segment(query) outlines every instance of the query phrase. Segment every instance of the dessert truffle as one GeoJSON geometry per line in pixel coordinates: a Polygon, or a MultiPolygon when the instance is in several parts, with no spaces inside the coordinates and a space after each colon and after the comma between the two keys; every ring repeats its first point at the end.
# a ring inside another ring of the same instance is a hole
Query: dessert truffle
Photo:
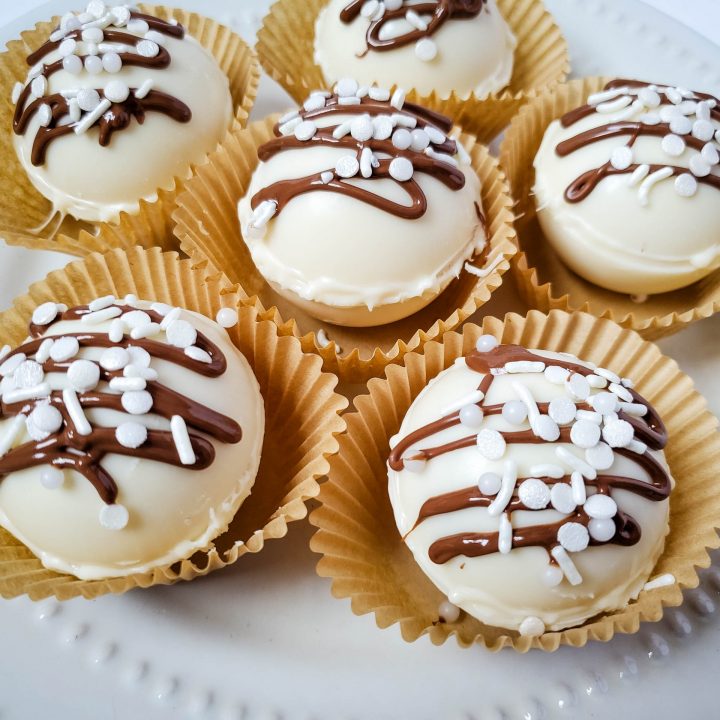
{"type": "Polygon", "coordinates": [[[258,270],[278,292],[323,321],[348,326],[381,325],[410,315],[431,302],[462,270],[464,262],[482,249],[486,242],[480,198],[480,182],[461,143],[449,136],[453,125],[448,118],[404,100],[404,92],[360,87],[355,80],[342,79],[333,92],[314,92],[299,110],[284,115],[275,126],[275,137],[258,149],[260,162],[238,207],[243,236],[258,270]]]}
{"type": "Polygon", "coordinates": [[[567,265],[581,277],[604,288],[628,294],[656,294],[682,288],[704,277],[720,266],[720,110],[717,99],[706,93],[630,80],[613,80],[600,92],[590,95],[586,103],[549,125],[534,161],[537,215],[545,237],[567,265]]]}
{"type": "Polygon", "coordinates": [[[35,188],[51,202],[55,211],[92,222],[116,220],[121,211],[136,212],[141,199],[154,200],[160,188],[171,189],[174,178],[186,175],[191,164],[199,162],[222,138],[232,122],[233,109],[228,80],[213,57],[175,21],[166,21],[123,6],[107,7],[103,2],[91,1],[86,12],[66,14],[44,44],[28,56],[29,73],[24,83],[18,82],[13,90],[15,147],[21,162],[35,188]]]}
{"type": "Polygon", "coordinates": [[[208,547],[227,526],[251,490],[258,469],[264,434],[264,403],[251,368],[220,325],[200,315],[159,303],[141,302],[130,296],[120,299],[101,297],[88,305],[69,309],[49,301],[34,310],[28,339],[16,349],[3,348],[0,368],[2,400],[0,422],[0,524],[31,550],[47,568],[89,580],[123,576],[168,566],[208,547]]]}
{"type": "Polygon", "coordinates": [[[632,388],[632,383],[607,370],[569,355],[498,344],[493,336],[481,336],[476,349],[436,377],[414,400],[392,445],[389,461],[389,492],[398,529],[422,569],[451,602],[486,624],[533,635],[575,626],[598,614],[619,609],[638,596],[662,552],[668,528],[669,496],[673,483],[662,452],[668,438],[663,423],[651,405],[632,388]]]}
{"type": "Polygon", "coordinates": [[[355,76],[362,84],[400,85],[427,95],[433,91],[446,98],[453,91],[463,98],[473,93],[480,99],[508,85],[512,76],[515,39],[494,0],[440,0],[429,2],[394,0],[331,0],[318,16],[315,31],[315,61],[320,67],[328,85],[345,76],[355,76]]]}

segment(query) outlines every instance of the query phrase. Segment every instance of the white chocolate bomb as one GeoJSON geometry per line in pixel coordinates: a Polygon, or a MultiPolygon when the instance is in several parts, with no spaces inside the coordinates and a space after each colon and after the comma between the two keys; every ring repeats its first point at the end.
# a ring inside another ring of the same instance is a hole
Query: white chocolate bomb
{"type": "Polygon", "coordinates": [[[62,93],[74,108],[51,121],[50,126],[71,125],[75,131],[53,138],[47,145],[44,161],[34,165],[31,154],[38,132],[45,132],[50,113],[49,104],[42,104],[34,110],[22,134],[14,135],[17,154],[33,185],[53,204],[54,210],[88,221],[115,221],[121,212],[137,212],[140,199],[155,200],[159,189],[171,189],[174,178],[187,176],[191,164],[201,161],[222,139],[232,121],[233,109],[228,80],[211,54],[189,35],[180,38],[149,28],[146,21],[136,18],[126,20],[128,12],[124,7],[112,8],[92,3],[96,15],[65,15],[56,39],[66,39],[42,58],[41,64],[65,63],[61,69],[52,73],[45,83],[32,68],[26,82],[34,88],[32,96],[22,103],[23,108],[36,99],[62,93]],[[183,103],[192,112],[190,121],[180,121],[156,109],[146,109],[142,123],[132,116],[128,126],[114,131],[107,146],[99,145],[99,116],[93,122],[94,112],[112,121],[119,105],[100,105],[102,98],[87,89],[105,92],[112,101],[122,103],[130,88],[129,102],[136,96],[148,106],[154,93],[164,93],[183,103]],[[123,53],[154,61],[166,51],[171,58],[167,67],[137,67],[121,59],[123,53]],[[126,38],[120,42],[103,36],[108,33],[122,33],[126,38]],[[74,40],[72,28],[79,24],[81,36],[74,40]]]}
{"type": "Polygon", "coordinates": [[[720,268],[720,111],[714,99],[669,86],[623,86],[622,80],[617,87],[590,97],[590,113],[565,128],[558,119],[549,126],[534,161],[535,175],[534,193],[543,234],[564,261],[575,273],[602,287],[619,292],[640,295],[666,292],[687,286],[720,268]],[[580,148],[562,156],[556,151],[559,144],[602,126],[631,124],[625,134],[609,135],[592,142],[580,139],[580,148]],[[585,195],[570,203],[565,192],[578,178],[601,167],[609,170],[585,195]],[[633,141],[633,128],[639,128],[639,136],[633,141]]]}
{"type": "Polygon", "coordinates": [[[668,499],[671,484],[662,450],[646,450],[655,468],[657,495],[650,500],[642,491],[653,489],[651,474],[638,462],[646,448],[638,438],[647,427],[639,404],[617,377],[569,355],[518,348],[520,360],[503,361],[507,349],[490,336],[481,337],[477,357],[500,361],[490,365],[493,379],[485,397],[479,400],[478,389],[486,375],[469,358],[461,359],[430,382],[412,404],[391,444],[399,457],[389,461],[389,492],[398,529],[425,574],[453,603],[484,623],[530,635],[577,625],[599,613],[620,609],[639,594],[662,552],[668,527],[668,499]],[[641,534],[637,542],[624,546],[610,540],[624,522],[617,509],[630,516],[641,534]],[[410,433],[460,411],[460,421],[420,439],[406,440],[410,433]],[[470,440],[465,446],[427,458],[421,451],[463,439],[470,440]],[[554,363],[573,363],[587,373],[587,378],[560,368],[554,363]],[[445,502],[418,520],[425,502],[445,502]],[[622,478],[639,480],[640,489],[620,488],[622,478]],[[489,553],[472,556],[472,546],[481,548],[488,543],[489,553]],[[528,539],[533,527],[545,537],[528,539]],[[598,492],[608,476],[607,493],[598,492]],[[591,409],[577,410],[583,401],[591,409]],[[445,557],[437,554],[444,542],[445,557]],[[508,436],[523,431],[526,437],[508,436]]]}
{"type": "MultiPolygon", "coordinates": [[[[237,207],[244,238],[256,266],[277,291],[323,321],[347,326],[373,326],[404,318],[430,303],[462,271],[464,263],[485,246],[485,232],[480,218],[480,184],[466,154],[446,134],[451,129],[449,121],[443,132],[411,106],[403,106],[403,98],[398,92],[391,99],[373,100],[365,94],[362,101],[367,112],[350,113],[352,107],[359,109],[355,80],[343,80],[337,86],[339,96],[313,94],[300,113],[290,113],[281,120],[277,138],[259,149],[263,159],[265,147],[280,147],[257,166],[245,196],[237,207]],[[415,198],[427,206],[417,217],[403,217],[415,198]],[[296,193],[290,186],[293,180],[305,183],[304,192],[296,193]],[[353,102],[346,113],[340,103],[353,102]],[[356,191],[367,194],[364,200],[352,194],[356,191]],[[333,185],[337,191],[322,188],[333,185]]],[[[373,88],[370,95],[390,99],[389,92],[373,88]]]]}
{"type": "MultiPolygon", "coordinates": [[[[367,16],[373,6],[373,0],[366,2],[360,14],[348,24],[339,19],[341,11],[350,4],[350,0],[331,0],[318,16],[315,29],[315,59],[329,85],[345,76],[355,77],[363,84],[377,83],[384,86],[397,85],[418,90],[422,95],[436,91],[440,97],[448,97],[453,90],[461,97],[468,97],[472,92],[480,99],[509,85],[512,74],[515,38],[493,0],[482,3],[479,13],[473,17],[448,19],[435,31],[409,43],[386,50],[369,49],[366,54],[366,32],[377,15],[367,16]]],[[[418,4],[415,0],[397,1],[392,4],[393,10],[405,15],[386,21],[380,34],[380,40],[407,35],[431,22],[432,13],[415,13],[413,6],[418,4]]],[[[437,6],[451,7],[457,4],[447,0],[438,0],[437,6]]],[[[390,4],[385,2],[385,12],[390,11],[390,4]]]]}
{"type": "MultiPolygon", "coordinates": [[[[74,315],[48,325],[40,337],[53,338],[18,366],[18,355],[4,353],[1,390],[5,414],[0,425],[0,524],[32,550],[46,567],[87,579],[123,576],[167,566],[205,548],[225,530],[253,486],[260,461],[264,431],[264,407],[258,384],[246,359],[230,341],[224,328],[200,315],[129,299],[98,303],[100,314],[90,323],[74,315]],[[93,463],[110,476],[118,488],[115,500],[107,502],[89,479],[74,467],[58,465],[60,456],[93,463]],[[22,445],[35,441],[42,447],[59,442],[52,462],[5,472],[22,445]],[[17,394],[32,385],[38,398],[50,391],[69,390],[51,405],[41,399],[21,415],[6,412],[17,394]],[[88,448],[68,451],[58,439],[67,428],[57,411],[69,417],[77,433],[87,433],[88,448]],[[166,388],[197,404],[174,415],[156,409],[166,388]],[[196,428],[195,410],[215,426],[239,425],[242,438],[224,439],[218,431],[209,432],[196,428]],[[102,348],[95,343],[80,347],[65,335],[89,332],[120,339],[102,348]],[[141,345],[143,336],[178,354],[184,365],[163,356],[163,349],[150,354],[132,345],[141,345]],[[87,396],[95,394],[121,400],[122,408],[88,406],[87,396]],[[200,371],[211,361],[223,355],[228,366],[222,374],[205,375],[200,371]],[[152,307],[169,320],[166,328],[151,324],[144,310],[152,307]],[[203,453],[194,446],[195,439],[212,446],[211,461],[202,465],[203,453]],[[100,374],[101,367],[116,374],[109,382],[100,374]],[[46,363],[72,363],[59,371],[46,363]],[[117,313],[118,306],[126,306],[120,318],[103,317],[117,313]],[[203,337],[216,347],[199,348],[203,337]],[[164,451],[164,458],[149,456],[164,451]],[[105,455],[101,446],[111,444],[105,455]],[[50,384],[43,394],[42,383],[50,384]]],[[[45,326],[57,314],[53,302],[37,309],[34,321],[45,326]]]]}

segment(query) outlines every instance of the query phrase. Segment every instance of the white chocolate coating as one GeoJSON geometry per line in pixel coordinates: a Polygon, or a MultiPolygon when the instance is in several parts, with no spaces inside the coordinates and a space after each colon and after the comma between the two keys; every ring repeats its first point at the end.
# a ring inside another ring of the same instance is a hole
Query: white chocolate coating
{"type": "MultiPolygon", "coordinates": [[[[76,75],[61,69],[49,78],[47,94],[83,88],[103,89],[110,81],[120,81],[130,88],[140,88],[147,79],[153,81],[153,89],[176,97],[190,108],[193,117],[185,124],[159,112],[148,111],[142,124],[133,118],[129,127],[114,133],[108,146],[103,148],[98,141],[99,130],[96,125],[80,135],[73,133],[57,138],[49,144],[44,164],[36,167],[31,163],[30,154],[41,119],[36,111],[23,135],[15,135],[14,142],[21,163],[33,184],[53,205],[54,210],[91,222],[116,220],[121,212],[137,212],[140,199],[155,200],[159,189],[171,189],[174,178],[187,176],[191,164],[200,162],[222,139],[232,121],[233,109],[228,80],[211,54],[189,35],[180,39],[161,34],[163,45],[171,56],[170,65],[165,69],[125,66],[118,72],[103,71],[95,76],[84,69],[76,75]]],[[[46,65],[61,59],[60,50],[55,50],[42,59],[46,65]]],[[[76,53],[85,55],[88,43],[77,43],[76,53]]],[[[107,30],[117,30],[132,35],[139,35],[127,28],[110,26],[107,30]]]]}
{"type": "MultiPolygon", "coordinates": [[[[238,211],[244,239],[259,271],[277,291],[322,321],[348,326],[369,326],[387,323],[412,314],[432,301],[462,271],[464,262],[484,247],[486,238],[474,204],[480,205],[480,182],[464,152],[454,156],[465,177],[464,187],[455,191],[431,175],[416,170],[413,176],[427,198],[427,211],[418,219],[406,219],[344,194],[311,190],[295,197],[269,220],[261,236],[250,229],[253,218],[251,201],[257,192],[277,182],[335,170],[338,159],[353,153],[350,149],[325,144],[282,151],[257,166],[245,197],[239,201],[238,211]]],[[[410,202],[401,184],[390,178],[363,178],[356,174],[351,183],[406,206],[410,202]]],[[[337,125],[357,117],[339,112],[314,119],[319,128],[337,125]]],[[[390,157],[382,152],[375,153],[378,159],[390,157]]],[[[398,112],[388,105],[388,114],[398,112]]]]}
{"type": "MultiPolygon", "coordinates": [[[[340,13],[350,0],[331,0],[317,18],[315,29],[315,61],[320,67],[328,85],[345,76],[355,77],[363,84],[377,83],[383,86],[397,85],[426,94],[436,91],[444,99],[454,90],[460,97],[467,97],[472,93],[482,98],[507,86],[512,76],[514,51],[516,40],[498,9],[495,0],[489,0],[477,16],[472,18],[448,20],[429,37],[438,52],[430,61],[419,58],[415,42],[391,50],[381,51],[371,49],[364,57],[357,57],[366,49],[366,33],[371,21],[360,15],[347,25],[340,20],[340,13]]],[[[389,22],[386,28],[388,34],[394,36],[412,31],[413,26],[403,18],[389,22]]],[[[404,7],[411,9],[416,2],[405,0],[404,7]]],[[[421,19],[429,21],[430,15],[421,15],[421,19]]]]}
{"type": "MultiPolygon", "coordinates": [[[[222,328],[205,317],[183,310],[180,316],[219,347],[228,362],[225,374],[211,378],[154,356],[149,366],[158,372],[161,384],[237,421],[243,432],[239,444],[225,443],[196,430],[190,430],[208,439],[215,448],[215,459],[207,469],[198,470],[139,457],[107,454],[99,464],[114,478],[119,490],[116,502],[130,513],[127,526],[119,531],[105,528],[99,521],[100,512],[107,507],[90,481],[74,470],[62,470],[62,486],[50,490],[40,482],[47,465],[12,472],[0,478],[0,524],[32,550],[48,568],[86,579],[123,576],[173,564],[205,548],[226,529],[236,512],[251,491],[259,465],[264,433],[264,406],[258,383],[245,357],[233,345],[222,328]]],[[[129,421],[157,430],[170,430],[170,422],[157,414],[132,415],[110,409],[92,409],[84,412],[93,426],[115,427],[129,421]]],[[[49,328],[46,337],[77,331],[107,333],[112,322],[108,321],[90,327],[78,320],[57,322],[49,328]]],[[[68,374],[52,373],[45,376],[52,389],[69,387],[68,374]]],[[[98,361],[104,349],[83,347],[73,359],[86,358],[98,361]]],[[[24,428],[12,447],[30,440],[24,428]]],[[[0,420],[1,438],[13,418],[0,420]]],[[[151,339],[166,342],[166,334],[162,331],[151,339]]],[[[134,302],[138,308],[147,308],[150,303],[134,302]]],[[[101,382],[99,390],[107,392],[107,384],[101,382]]]]}
{"type": "MultiPolygon", "coordinates": [[[[662,551],[668,527],[668,500],[654,502],[625,490],[613,489],[610,494],[619,507],[637,520],[643,533],[639,542],[627,548],[608,543],[568,554],[582,577],[582,583],[573,585],[565,578],[553,588],[542,581],[549,564],[548,552],[543,546],[513,547],[507,554],[497,553],[473,558],[460,555],[439,565],[430,559],[429,546],[442,537],[468,532],[497,532],[504,516],[491,516],[487,507],[468,508],[427,518],[415,527],[419,511],[425,500],[456,490],[476,486],[481,475],[487,472],[502,474],[506,461],[516,462],[518,477],[528,477],[532,466],[546,463],[562,466],[568,474],[571,469],[558,460],[556,449],[561,446],[582,458],[584,452],[570,443],[550,442],[535,444],[508,444],[504,455],[496,460],[487,460],[475,445],[431,458],[418,472],[389,470],[389,492],[397,526],[421,568],[450,601],[486,624],[537,635],[538,620],[550,631],[580,624],[594,615],[623,607],[640,593],[662,551]]],[[[477,389],[483,375],[470,369],[461,360],[432,380],[411,405],[398,434],[390,441],[393,446],[412,431],[441,418],[448,408],[477,389]]],[[[485,401],[488,406],[520,398],[512,383],[523,383],[538,403],[568,396],[563,386],[549,382],[542,372],[497,375],[485,401]]],[[[420,449],[442,445],[486,428],[504,431],[529,429],[529,424],[512,425],[500,415],[486,416],[480,425],[471,430],[462,425],[450,427],[412,446],[403,454],[407,458],[420,449]]],[[[513,528],[557,522],[565,516],[551,507],[537,511],[517,510],[510,514],[513,528]]],[[[647,480],[644,470],[634,462],[614,452],[614,463],[606,473],[647,480]]],[[[561,358],[560,354],[532,351],[547,358],[561,358]]],[[[662,452],[652,454],[664,464],[662,452]]],[[[590,498],[594,490],[588,484],[586,493],[590,498]]]]}
{"type": "MultiPolygon", "coordinates": [[[[691,197],[678,194],[675,176],[661,180],[650,189],[645,199],[641,181],[631,186],[628,172],[603,178],[585,198],[571,204],[563,197],[567,187],[580,175],[607,162],[614,151],[624,153],[630,136],[613,137],[594,142],[564,157],[556,153],[557,144],[589,129],[617,121],[634,122],[649,113],[654,116],[667,105],[654,109],[639,105],[610,112],[595,112],[565,129],[558,120],[549,125],[534,161],[535,173],[534,191],[540,224],[545,236],[566,264],[582,277],[604,288],[628,294],[656,294],[684,287],[708,275],[720,266],[720,190],[697,180],[689,169],[683,181],[697,187],[691,197]]],[[[670,165],[692,169],[700,152],[687,146],[677,157],[663,151],[663,137],[641,136],[632,145],[632,163],[637,164],[670,165]]],[[[716,139],[707,142],[709,157],[717,155],[720,145],[716,139]]],[[[720,166],[715,163],[709,172],[720,177],[720,166]]],[[[712,119],[715,132],[720,132],[720,122],[712,119]]],[[[698,120],[695,114],[688,116],[689,124],[698,120]]]]}

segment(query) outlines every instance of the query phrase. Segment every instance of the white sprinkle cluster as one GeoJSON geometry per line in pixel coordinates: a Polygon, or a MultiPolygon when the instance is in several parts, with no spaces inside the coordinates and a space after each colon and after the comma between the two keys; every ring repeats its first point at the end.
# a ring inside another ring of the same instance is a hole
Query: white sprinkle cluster
{"type": "Polygon", "coordinates": [[[600,114],[613,114],[612,120],[618,122],[636,118],[643,124],[653,126],[664,122],[668,127],[668,132],[660,140],[660,147],[669,159],[668,165],[651,172],[650,165],[636,160],[632,144],[615,147],[610,154],[609,163],[612,168],[621,171],[627,170],[637,161],[637,165],[628,178],[628,186],[637,187],[639,203],[644,206],[648,204],[651,189],[660,182],[674,176],[673,187],[679,197],[693,197],[699,189],[698,179],[717,172],[720,164],[720,124],[711,116],[717,100],[710,98],[706,99],[682,87],[650,85],[646,87],[634,88],[625,86],[589,95],[588,102],[600,114]],[[681,160],[687,168],[687,172],[679,173],[674,169],[681,160]],[[697,141],[703,144],[700,150],[690,146],[697,141]]]}

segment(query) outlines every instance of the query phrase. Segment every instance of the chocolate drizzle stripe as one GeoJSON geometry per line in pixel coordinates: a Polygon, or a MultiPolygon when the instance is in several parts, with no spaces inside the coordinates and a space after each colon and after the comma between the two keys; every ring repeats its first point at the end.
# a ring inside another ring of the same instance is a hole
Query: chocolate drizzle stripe
{"type": "MultiPolygon", "coordinates": [[[[439,0],[409,5],[402,5],[398,9],[385,11],[380,18],[371,20],[366,33],[366,50],[358,56],[363,57],[369,50],[388,51],[417,42],[420,38],[432,36],[449,20],[469,19],[477,16],[486,4],[486,0],[439,0]],[[401,35],[381,39],[381,34],[387,23],[395,20],[404,19],[408,10],[412,10],[420,16],[427,15],[431,16],[425,29],[416,28],[401,35]]],[[[339,12],[342,23],[350,23],[358,17],[366,0],[353,0],[339,12]]]]}
{"type": "MultiPolygon", "coordinates": [[[[610,495],[613,489],[623,489],[655,502],[666,500],[671,492],[671,480],[664,466],[648,451],[637,453],[625,448],[612,448],[615,453],[634,462],[648,475],[649,481],[617,475],[599,474],[594,480],[584,479],[585,484],[595,488],[598,493],[610,495]]],[[[466,364],[471,370],[484,374],[478,389],[486,396],[496,376],[491,372],[503,369],[506,363],[519,361],[536,362],[562,367],[572,373],[587,376],[593,374],[593,370],[578,363],[560,358],[547,358],[515,345],[500,345],[488,352],[473,351],[466,356],[466,364]]],[[[441,538],[430,545],[429,554],[434,563],[443,563],[460,555],[475,557],[498,552],[498,532],[465,533],[441,538]]],[[[423,503],[412,530],[428,518],[473,507],[488,507],[494,498],[480,494],[477,485],[431,497],[423,503]]],[[[513,529],[513,547],[541,546],[549,552],[557,544],[557,531],[563,524],[573,521],[587,526],[590,519],[582,508],[577,508],[572,514],[558,522],[513,529]]],[[[648,410],[642,419],[620,411],[617,416],[631,424],[637,437],[651,448],[660,450],[667,444],[667,432],[656,410],[636,390],[629,390],[634,402],[644,404],[648,410]]],[[[415,430],[399,441],[390,453],[387,465],[395,471],[403,470],[405,454],[411,447],[434,435],[460,423],[460,415],[457,411],[415,430]]],[[[635,545],[641,537],[641,529],[634,519],[619,509],[615,518],[616,532],[608,542],[623,545],[635,545]]],[[[408,457],[426,460],[476,444],[477,433],[441,445],[414,450],[408,457]]],[[[500,432],[507,444],[532,443],[545,443],[530,430],[500,432]]],[[[529,509],[519,500],[517,486],[505,512],[529,509]]],[[[498,415],[502,410],[503,404],[484,406],[481,401],[476,404],[483,409],[484,415],[498,415]]],[[[561,427],[558,443],[571,443],[570,427],[561,427]]],[[[556,479],[540,477],[546,484],[570,483],[571,475],[556,479]]],[[[548,403],[538,403],[538,411],[547,413],[548,403]]],[[[589,404],[579,402],[578,409],[589,409],[589,404]]],[[[527,477],[517,477],[517,483],[524,481],[527,477]]],[[[591,539],[591,545],[603,544],[591,539]]]]}
{"type": "MultiPolygon", "coordinates": [[[[154,403],[149,413],[169,420],[172,416],[181,415],[189,429],[189,439],[195,455],[195,461],[191,466],[181,463],[171,431],[148,430],[146,441],[134,450],[121,445],[115,436],[115,428],[94,427],[88,436],[79,433],[65,405],[61,391],[53,390],[47,398],[0,404],[0,419],[6,419],[20,414],[29,415],[38,405],[51,404],[60,412],[63,422],[59,431],[40,441],[29,442],[12,449],[0,457],[0,476],[23,469],[47,464],[58,468],[76,470],[91,482],[104,502],[112,505],[117,498],[118,489],[113,479],[100,463],[107,453],[143,458],[193,470],[201,470],[211,466],[215,456],[214,446],[207,438],[192,431],[197,431],[222,442],[236,444],[242,439],[242,430],[236,421],[155,381],[147,381],[146,389],[154,403]]],[[[195,346],[209,354],[211,361],[207,363],[193,360],[182,349],[147,338],[136,340],[126,337],[119,343],[112,342],[106,333],[70,333],[58,335],[44,335],[58,322],[79,320],[90,311],[86,305],[61,312],[53,322],[43,326],[30,324],[29,329],[31,339],[8,354],[3,362],[21,353],[30,359],[48,337],[56,341],[63,337],[75,337],[82,348],[141,347],[153,357],[170,362],[207,377],[217,378],[227,370],[227,360],[219,347],[198,331],[195,346]]],[[[108,409],[125,413],[121,394],[92,390],[78,394],[78,400],[83,410],[108,409]]],[[[47,360],[41,364],[45,373],[65,373],[73,361],[59,362],[47,360]]],[[[108,371],[100,366],[100,383],[124,376],[122,371],[108,371]]],[[[151,310],[144,310],[153,322],[162,322],[163,316],[151,310]]],[[[137,309],[127,305],[117,305],[123,314],[137,309]]]]}
{"type": "MultiPolygon", "coordinates": [[[[400,150],[389,140],[369,139],[361,142],[349,134],[337,139],[332,135],[339,125],[318,128],[314,136],[308,140],[300,140],[293,135],[283,135],[277,123],[274,129],[275,137],[258,148],[258,158],[264,162],[284,151],[315,148],[321,146],[353,150],[359,163],[364,148],[391,157],[379,159],[369,179],[358,175],[347,180],[337,176],[329,167],[334,177],[328,182],[323,181],[323,171],[302,177],[277,181],[257,192],[251,199],[251,207],[254,211],[262,203],[268,201],[275,203],[277,212],[281,212],[293,198],[308,192],[329,192],[342,194],[405,219],[419,219],[427,210],[427,199],[420,185],[414,178],[401,182],[393,179],[389,172],[392,160],[400,157],[408,159],[413,165],[414,171],[430,175],[455,192],[465,186],[464,172],[452,164],[411,149],[400,150]],[[408,196],[409,204],[396,202],[355,184],[355,180],[390,179],[397,183],[408,196]]],[[[357,105],[339,105],[337,95],[327,100],[324,108],[311,111],[301,111],[300,116],[304,121],[336,115],[366,114],[372,118],[382,115],[400,115],[416,120],[418,128],[429,125],[442,130],[445,134],[451,130],[452,124],[449,119],[432,111],[407,102],[399,112],[389,104],[363,97],[357,105]]],[[[447,137],[443,143],[430,143],[436,153],[456,154],[457,148],[456,141],[447,137]]]]}

